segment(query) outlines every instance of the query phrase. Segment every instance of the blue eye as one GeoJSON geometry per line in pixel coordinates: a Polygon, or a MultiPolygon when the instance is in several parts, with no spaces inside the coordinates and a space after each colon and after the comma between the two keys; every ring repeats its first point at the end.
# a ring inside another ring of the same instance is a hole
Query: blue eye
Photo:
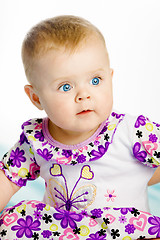
{"type": "Polygon", "coordinates": [[[98,77],[96,77],[92,79],[91,82],[92,85],[98,85],[100,81],[98,77]]]}
{"type": "Polygon", "coordinates": [[[70,90],[71,90],[71,86],[69,84],[65,84],[63,85],[58,89],[65,92],[66,92],[70,90]]]}

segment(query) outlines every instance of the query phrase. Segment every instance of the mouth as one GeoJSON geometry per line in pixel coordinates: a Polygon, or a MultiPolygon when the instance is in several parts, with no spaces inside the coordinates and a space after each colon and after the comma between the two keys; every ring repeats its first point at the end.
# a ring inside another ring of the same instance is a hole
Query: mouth
{"type": "Polygon", "coordinates": [[[78,113],[76,114],[79,115],[83,115],[93,112],[93,110],[84,110],[78,113]]]}

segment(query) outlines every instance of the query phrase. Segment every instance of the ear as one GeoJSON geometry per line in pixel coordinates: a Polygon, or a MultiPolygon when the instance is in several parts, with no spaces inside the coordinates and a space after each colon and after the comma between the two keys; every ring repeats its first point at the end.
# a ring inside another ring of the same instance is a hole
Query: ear
{"type": "Polygon", "coordinates": [[[24,89],[27,95],[31,101],[39,110],[43,110],[43,109],[40,102],[39,98],[34,89],[31,85],[25,85],[24,89]]]}

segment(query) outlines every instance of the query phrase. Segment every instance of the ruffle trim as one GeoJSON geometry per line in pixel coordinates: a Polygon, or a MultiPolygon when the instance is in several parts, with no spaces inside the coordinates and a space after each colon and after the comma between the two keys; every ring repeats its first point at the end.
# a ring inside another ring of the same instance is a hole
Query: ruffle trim
{"type": "Polygon", "coordinates": [[[32,119],[26,122],[22,125],[23,133],[22,133],[20,141],[22,140],[31,145],[32,149],[40,156],[47,161],[55,161],[60,164],[67,164],[74,165],[80,163],[96,160],[100,159],[108,150],[109,145],[112,143],[114,135],[117,129],[118,125],[123,119],[125,115],[123,114],[119,114],[112,112],[109,118],[104,122],[101,125],[98,129],[93,135],[92,137],[85,141],[80,144],[74,145],[64,145],[55,141],[49,133],[48,128],[48,118],[40,119],[42,118],[36,119],[32,119]]]}

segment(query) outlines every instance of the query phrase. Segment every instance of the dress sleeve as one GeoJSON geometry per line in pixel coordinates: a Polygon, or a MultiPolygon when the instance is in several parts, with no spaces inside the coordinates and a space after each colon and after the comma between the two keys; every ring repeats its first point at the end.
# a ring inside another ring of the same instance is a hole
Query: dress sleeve
{"type": "Polygon", "coordinates": [[[3,158],[0,162],[0,169],[4,171],[5,175],[13,182],[17,185],[21,187],[26,185],[28,179],[29,180],[34,180],[38,177],[40,172],[40,168],[36,162],[35,157],[34,159],[34,154],[30,145],[27,139],[24,134],[23,132],[20,137],[20,140],[5,154],[3,158]]]}
{"type": "Polygon", "coordinates": [[[136,159],[137,159],[142,163],[150,167],[155,168],[159,166],[160,164],[160,124],[159,124],[152,122],[147,118],[142,115],[140,115],[137,119],[134,126],[133,149],[133,153],[136,159]]]}

